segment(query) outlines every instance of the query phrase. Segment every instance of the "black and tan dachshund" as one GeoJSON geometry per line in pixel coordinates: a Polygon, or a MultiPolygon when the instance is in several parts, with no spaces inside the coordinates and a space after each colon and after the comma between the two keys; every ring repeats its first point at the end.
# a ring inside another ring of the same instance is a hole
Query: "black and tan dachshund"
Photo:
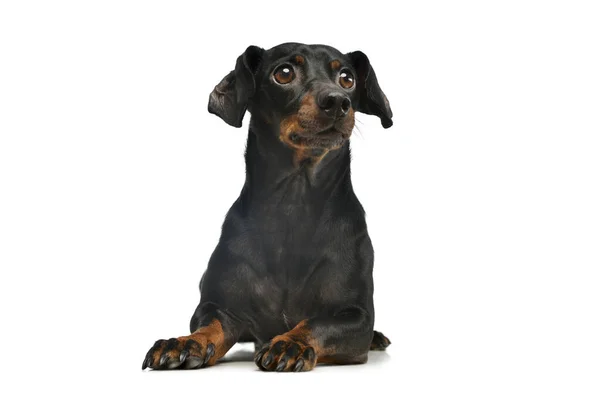
{"type": "Polygon", "coordinates": [[[366,362],[369,350],[384,350],[391,342],[374,329],[373,278],[373,250],[361,204],[354,193],[351,181],[349,140],[354,126],[355,111],[378,116],[384,128],[392,126],[392,112],[367,56],[359,51],[344,54],[329,46],[286,43],[267,50],[251,45],[237,60],[235,69],[226,75],[210,95],[208,109],[233,127],[241,127],[246,109],[251,115],[245,158],[246,179],[240,195],[226,215],[220,238],[200,283],[201,300],[190,321],[190,335],[156,342],[144,359],[142,369],[190,369],[214,365],[237,342],[255,342],[255,362],[260,369],[267,371],[309,371],[318,363],[353,364],[366,362]]]}

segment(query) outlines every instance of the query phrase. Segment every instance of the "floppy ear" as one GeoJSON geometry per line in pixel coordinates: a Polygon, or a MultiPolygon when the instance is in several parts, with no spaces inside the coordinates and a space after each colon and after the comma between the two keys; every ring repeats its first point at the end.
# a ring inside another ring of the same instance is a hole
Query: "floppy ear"
{"type": "Polygon", "coordinates": [[[220,83],[216,85],[209,98],[208,111],[213,114],[217,115],[227,123],[235,127],[241,127],[243,118],[247,108],[249,99],[254,95],[256,88],[255,76],[263,56],[264,50],[256,46],[249,46],[243,54],[237,58],[235,69],[225,76],[220,83]]]}
{"type": "Polygon", "coordinates": [[[393,125],[392,118],[393,115],[387,98],[381,89],[378,83],[375,72],[371,66],[370,62],[367,56],[360,51],[356,51],[347,54],[351,61],[357,73],[357,88],[359,97],[357,111],[368,114],[374,115],[379,117],[383,127],[388,128],[393,125]]]}

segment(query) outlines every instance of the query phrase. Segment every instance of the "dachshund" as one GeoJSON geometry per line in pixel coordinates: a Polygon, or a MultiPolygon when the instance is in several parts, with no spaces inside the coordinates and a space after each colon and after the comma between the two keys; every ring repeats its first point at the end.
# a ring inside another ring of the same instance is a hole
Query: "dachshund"
{"type": "Polygon", "coordinates": [[[190,321],[190,335],[157,341],[148,352],[141,369],[191,369],[212,366],[237,342],[255,342],[255,364],[263,371],[296,372],[312,370],[318,364],[357,364],[366,362],[369,350],[383,350],[391,343],[382,333],[374,331],[373,272],[374,254],[364,215],[364,210],[353,190],[350,173],[350,137],[354,127],[356,112],[378,116],[384,129],[392,126],[392,112],[387,98],[380,87],[374,70],[367,56],[359,50],[344,54],[329,46],[286,43],[267,50],[251,45],[237,59],[235,68],[216,85],[209,98],[208,110],[233,127],[241,127],[246,110],[251,114],[245,155],[246,177],[241,193],[226,215],[220,238],[200,282],[201,299],[190,321]]]}

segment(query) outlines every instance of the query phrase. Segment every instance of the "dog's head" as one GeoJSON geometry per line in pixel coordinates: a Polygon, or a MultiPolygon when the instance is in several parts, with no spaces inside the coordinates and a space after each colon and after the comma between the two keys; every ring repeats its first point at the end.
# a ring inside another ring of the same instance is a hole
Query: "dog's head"
{"type": "Polygon", "coordinates": [[[366,55],[359,51],[344,54],[329,46],[286,43],[267,50],[251,45],[237,60],[235,69],[225,76],[210,95],[208,110],[232,126],[240,127],[246,110],[250,111],[254,117],[276,128],[280,140],[292,148],[313,148],[332,149],[340,147],[350,137],[354,124],[354,112],[360,112],[378,116],[384,128],[392,126],[392,113],[388,100],[380,88],[374,71],[366,55]]]}

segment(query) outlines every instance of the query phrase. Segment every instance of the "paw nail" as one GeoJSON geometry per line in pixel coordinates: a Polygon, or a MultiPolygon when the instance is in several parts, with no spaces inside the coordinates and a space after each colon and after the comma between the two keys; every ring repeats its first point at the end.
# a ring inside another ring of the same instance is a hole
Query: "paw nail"
{"type": "Polygon", "coordinates": [[[279,372],[283,371],[284,370],[286,365],[286,362],[287,361],[283,360],[279,362],[276,368],[276,371],[279,372]]]}
{"type": "Polygon", "coordinates": [[[206,356],[204,360],[205,365],[209,360],[214,354],[215,350],[215,347],[212,343],[208,345],[207,350],[206,356]]]}
{"type": "Polygon", "coordinates": [[[265,368],[271,363],[272,359],[272,358],[271,354],[268,354],[263,360],[262,364],[265,368]]]}
{"type": "Polygon", "coordinates": [[[302,370],[304,365],[304,362],[301,358],[296,364],[294,368],[294,372],[298,372],[302,370]]]}
{"type": "Polygon", "coordinates": [[[168,358],[169,357],[165,354],[163,355],[162,355],[159,361],[159,366],[161,366],[165,364],[168,358]]]}
{"type": "Polygon", "coordinates": [[[189,351],[185,350],[183,350],[180,354],[179,360],[181,364],[182,363],[185,361],[189,354],[189,351]]]}
{"type": "Polygon", "coordinates": [[[254,360],[256,364],[259,364],[261,359],[262,359],[263,355],[265,354],[267,350],[265,349],[261,349],[256,355],[254,360]]]}

